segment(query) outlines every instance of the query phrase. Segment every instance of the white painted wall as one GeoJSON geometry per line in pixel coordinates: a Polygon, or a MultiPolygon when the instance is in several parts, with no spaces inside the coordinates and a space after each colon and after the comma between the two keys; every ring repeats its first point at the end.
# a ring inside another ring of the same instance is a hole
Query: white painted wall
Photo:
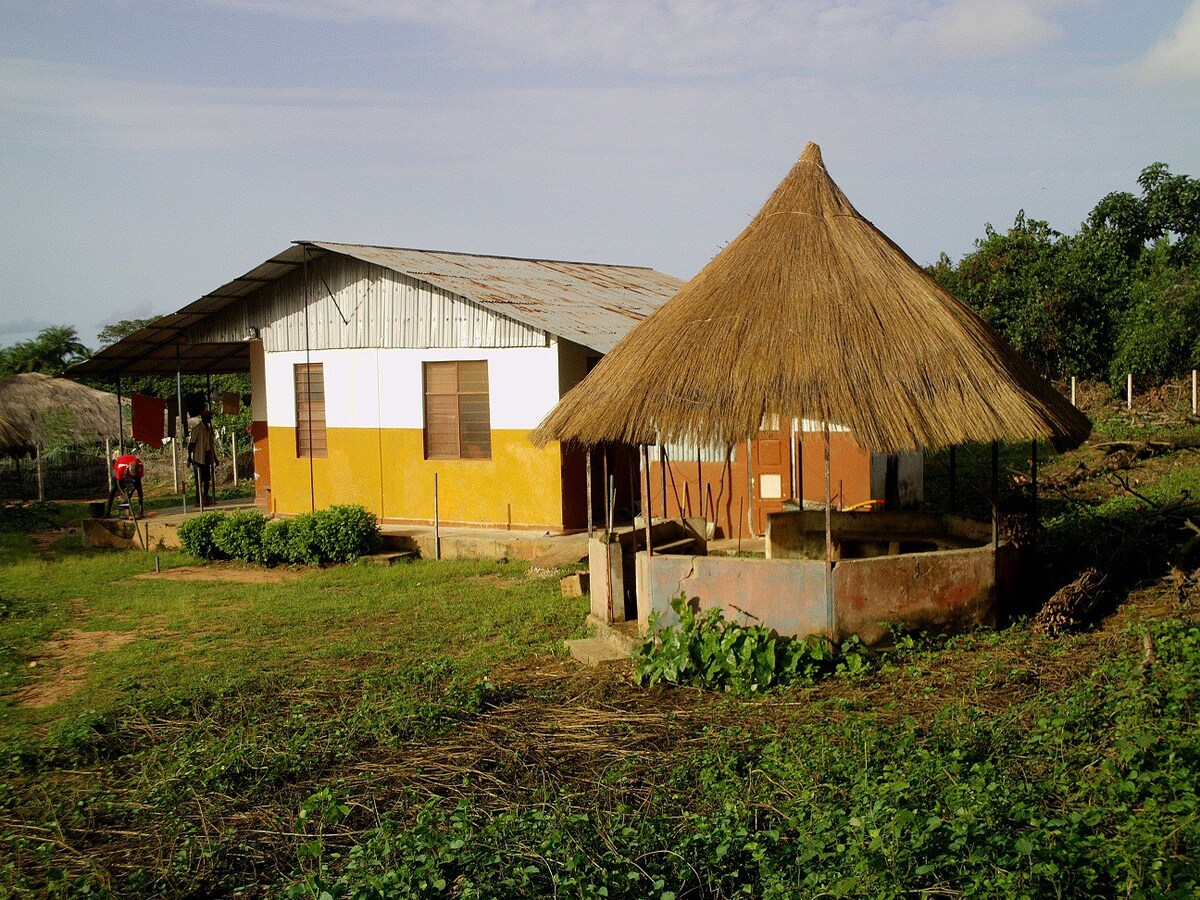
{"type": "MultiPolygon", "coordinates": [[[[920,503],[923,499],[923,476],[924,456],[923,452],[906,452],[898,455],[898,484],[901,504],[920,503]]],[[[871,496],[876,499],[883,499],[885,495],[886,471],[887,454],[871,454],[871,496]]]]}
{"type": "Polygon", "coordinates": [[[262,340],[250,341],[250,370],[252,421],[261,422],[266,420],[268,413],[264,351],[262,340]]]}
{"type": "Polygon", "coordinates": [[[549,347],[485,349],[364,349],[270,352],[266,353],[266,389],[268,422],[273,426],[295,428],[294,366],[306,362],[323,363],[326,395],[326,425],[332,428],[397,428],[420,429],[424,427],[422,363],[431,361],[484,360],[488,362],[491,427],[495,429],[534,429],[559,399],[558,349],[553,344],[549,347]]]}

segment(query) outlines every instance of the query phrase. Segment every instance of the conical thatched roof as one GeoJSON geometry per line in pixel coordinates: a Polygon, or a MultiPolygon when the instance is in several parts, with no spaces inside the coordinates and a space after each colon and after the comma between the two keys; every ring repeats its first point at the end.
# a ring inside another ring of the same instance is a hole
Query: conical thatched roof
{"type": "Polygon", "coordinates": [[[1078,445],[1090,432],[1090,422],[1039,376],[998,335],[856,211],[825,170],[818,146],[810,142],[798,162],[745,230],[664,305],[639,324],[557,406],[534,434],[535,441],[570,440],[588,444],[614,440],[642,443],[685,439],[726,446],[757,434],[764,413],[828,421],[849,427],[860,445],[877,453],[940,447],[963,442],[1047,438],[1061,447],[1078,445]]]}
{"type": "Polygon", "coordinates": [[[25,373],[0,379],[0,418],[9,428],[0,430],[0,451],[11,455],[33,452],[38,444],[51,444],[63,442],[84,443],[118,436],[117,398],[114,394],[92,389],[76,382],[39,373],[25,373]]]}

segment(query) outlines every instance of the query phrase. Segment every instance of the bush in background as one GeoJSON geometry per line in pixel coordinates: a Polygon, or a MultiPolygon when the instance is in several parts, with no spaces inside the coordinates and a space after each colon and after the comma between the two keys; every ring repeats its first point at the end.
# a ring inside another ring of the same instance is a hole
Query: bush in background
{"type": "Polygon", "coordinates": [[[212,534],[213,543],[226,557],[252,562],[264,563],[263,531],[268,520],[266,516],[257,510],[246,509],[222,515],[212,534]]]}
{"type": "Polygon", "coordinates": [[[227,558],[222,552],[215,542],[215,532],[226,516],[219,512],[211,511],[201,513],[185,520],[179,527],[177,531],[181,546],[189,554],[207,560],[227,558]]]}
{"type": "Polygon", "coordinates": [[[202,513],[186,521],[179,528],[180,541],[186,551],[203,559],[233,558],[270,566],[284,563],[308,565],[349,562],[372,551],[378,540],[378,529],[375,516],[359,505],[343,505],[316,511],[291,519],[270,520],[257,510],[241,510],[228,514],[217,512],[202,513]]]}
{"type": "Polygon", "coordinates": [[[267,566],[273,566],[291,561],[291,540],[294,520],[282,518],[268,520],[264,525],[261,536],[262,548],[262,563],[267,566]]]}

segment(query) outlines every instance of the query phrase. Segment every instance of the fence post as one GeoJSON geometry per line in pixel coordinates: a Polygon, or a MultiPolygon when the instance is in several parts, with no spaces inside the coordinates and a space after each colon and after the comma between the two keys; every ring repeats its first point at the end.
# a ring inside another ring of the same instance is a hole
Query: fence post
{"type": "Polygon", "coordinates": [[[1071,376],[1070,386],[1071,394],[1071,404],[1076,407],[1077,404],[1077,381],[1076,376],[1071,376]]]}
{"type": "Polygon", "coordinates": [[[1133,386],[1133,378],[1132,373],[1127,373],[1127,409],[1132,410],[1133,386]]]}

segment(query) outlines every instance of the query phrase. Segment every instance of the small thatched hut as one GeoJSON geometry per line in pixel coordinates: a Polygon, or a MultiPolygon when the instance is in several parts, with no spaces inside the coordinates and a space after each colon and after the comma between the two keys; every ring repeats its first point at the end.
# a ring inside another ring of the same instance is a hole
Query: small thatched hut
{"type": "Polygon", "coordinates": [[[809,143],[800,159],[745,230],[666,303],[627,334],[581,383],[568,393],[535,432],[535,440],[650,443],[681,440],[725,447],[754,436],[767,414],[836,423],[849,428],[859,445],[881,454],[969,442],[1044,438],[1061,447],[1078,444],[1090,433],[1090,423],[1012,350],[981,318],[946,291],[895,244],[857,212],[827,173],[817,144],[809,143]]]}
{"type": "Polygon", "coordinates": [[[0,419],[9,427],[0,430],[0,452],[9,455],[35,454],[38,447],[62,443],[89,443],[107,438],[118,439],[120,432],[117,398],[114,394],[90,388],[76,382],[39,373],[24,373],[0,379],[0,419]]]}

